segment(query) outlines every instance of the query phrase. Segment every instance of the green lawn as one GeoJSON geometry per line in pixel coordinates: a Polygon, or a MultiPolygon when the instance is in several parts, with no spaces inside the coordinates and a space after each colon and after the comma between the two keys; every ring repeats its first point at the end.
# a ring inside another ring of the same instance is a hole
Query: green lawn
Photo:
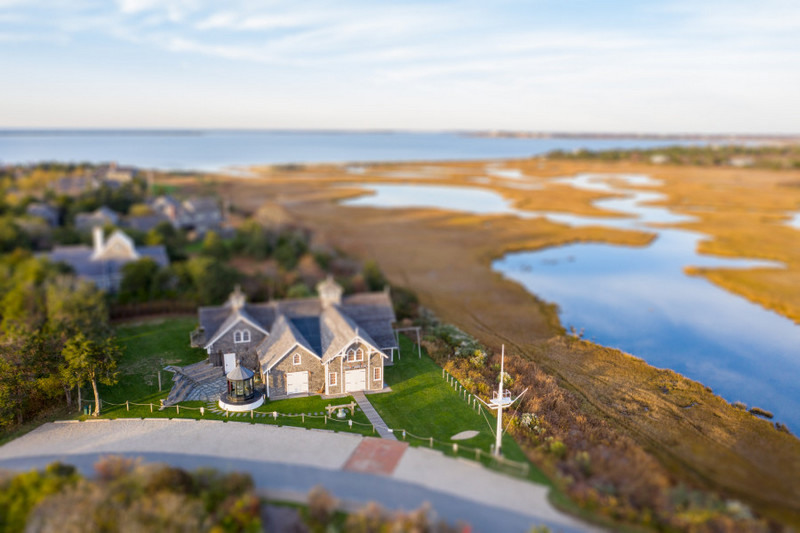
{"type": "MultiPolygon", "coordinates": [[[[202,361],[207,357],[203,350],[189,347],[189,334],[196,325],[196,318],[171,318],[116,328],[117,336],[122,353],[119,365],[119,382],[114,386],[99,386],[100,396],[103,401],[102,418],[198,418],[246,421],[250,421],[250,415],[225,417],[208,411],[206,402],[180,402],[181,409],[171,407],[159,412],[160,400],[167,397],[172,385],[172,373],[162,370],[162,392],[158,391],[157,370],[171,364],[182,366],[202,361]],[[198,407],[206,407],[205,413],[201,415],[198,407]]],[[[344,420],[329,419],[326,424],[325,417],[301,416],[254,417],[252,422],[261,423],[345,431],[368,435],[373,434],[373,429],[363,412],[357,410],[354,417],[349,415],[344,420]],[[352,419],[354,423],[352,429],[346,420],[352,419]]],[[[310,397],[268,401],[255,411],[288,415],[326,413],[325,406],[347,404],[355,400],[351,397],[324,400],[316,395],[310,397]]],[[[84,387],[84,399],[92,401],[90,387],[84,387]]]]}
{"type": "MultiPolygon", "coordinates": [[[[438,449],[452,454],[452,443],[459,443],[459,455],[474,458],[475,454],[462,448],[478,448],[488,453],[495,439],[493,432],[497,419],[483,408],[483,415],[471,407],[461,394],[455,391],[442,376],[442,370],[423,350],[421,359],[417,354],[416,346],[407,338],[400,335],[402,358],[395,361],[394,366],[385,368],[385,382],[393,391],[389,393],[369,395],[369,400],[390,428],[394,429],[399,439],[403,428],[407,431],[406,439],[412,446],[429,446],[429,441],[411,437],[410,434],[425,438],[432,437],[443,444],[433,444],[438,449]],[[451,436],[466,430],[480,431],[477,436],[466,440],[452,441],[451,436]]],[[[511,436],[505,435],[502,441],[502,450],[505,457],[515,461],[528,462],[526,456],[511,436]]],[[[530,464],[531,471],[530,478],[536,481],[549,484],[548,480],[534,465],[530,464]]]]}
{"type": "Polygon", "coordinates": [[[197,322],[196,318],[172,318],[132,325],[121,326],[117,328],[117,337],[122,353],[119,365],[119,382],[113,386],[99,386],[102,400],[116,403],[148,399],[158,404],[158,398],[165,398],[171,387],[173,374],[162,369],[170,364],[183,366],[204,360],[207,356],[203,349],[189,347],[189,334],[196,326],[197,322]],[[157,372],[162,368],[161,375],[163,392],[159,396],[157,372]]]}

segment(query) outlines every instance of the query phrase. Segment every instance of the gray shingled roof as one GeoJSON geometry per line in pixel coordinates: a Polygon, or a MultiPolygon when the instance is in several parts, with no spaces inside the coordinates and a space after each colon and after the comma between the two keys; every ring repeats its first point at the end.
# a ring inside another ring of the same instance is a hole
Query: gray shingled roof
{"type": "Polygon", "coordinates": [[[198,311],[200,324],[206,332],[205,345],[244,313],[270,333],[255,350],[263,367],[274,363],[295,345],[299,345],[326,361],[335,356],[357,335],[377,349],[397,348],[396,339],[391,324],[396,320],[389,294],[385,292],[374,292],[353,295],[345,298],[340,306],[324,307],[318,298],[289,299],[258,304],[246,304],[238,310],[232,306],[230,300],[221,306],[201,307],[198,311]]]}
{"type": "Polygon", "coordinates": [[[298,345],[304,348],[309,352],[318,356],[318,352],[315,351],[307,340],[294,325],[291,320],[284,315],[279,315],[268,337],[258,346],[256,351],[263,368],[268,368],[279,361],[289,350],[298,345]]]}
{"type": "Polygon", "coordinates": [[[323,351],[322,358],[324,364],[333,358],[352,341],[354,337],[358,336],[376,349],[382,348],[371,337],[367,331],[363,328],[359,328],[355,321],[340,310],[337,306],[333,305],[328,307],[323,310],[320,321],[321,328],[322,347],[323,351]]]}
{"type": "MultiPolygon", "coordinates": [[[[47,256],[52,262],[63,262],[71,266],[78,276],[91,278],[119,273],[124,265],[131,261],[115,260],[92,260],[93,248],[85,245],[77,245],[73,246],[56,246],[47,256]]],[[[136,248],[136,252],[143,258],[152,258],[160,267],[168,266],[169,262],[164,246],[159,245],[140,247],[136,248]]]]}

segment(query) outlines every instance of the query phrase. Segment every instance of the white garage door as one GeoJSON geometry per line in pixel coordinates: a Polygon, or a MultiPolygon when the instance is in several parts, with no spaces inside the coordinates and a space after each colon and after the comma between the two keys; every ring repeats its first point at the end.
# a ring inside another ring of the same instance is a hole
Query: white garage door
{"type": "Polygon", "coordinates": [[[288,373],[286,374],[287,380],[287,394],[308,393],[308,372],[304,371],[302,372],[288,373]]]}
{"type": "Polygon", "coordinates": [[[366,369],[361,369],[357,370],[345,371],[345,385],[346,383],[345,391],[348,392],[366,390],[366,369]]]}

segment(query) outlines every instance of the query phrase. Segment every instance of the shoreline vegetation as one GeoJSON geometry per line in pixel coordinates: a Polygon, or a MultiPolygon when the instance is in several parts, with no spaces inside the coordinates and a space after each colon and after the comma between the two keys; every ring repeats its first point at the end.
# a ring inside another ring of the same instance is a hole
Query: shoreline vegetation
{"type": "MultiPolygon", "coordinates": [[[[482,216],[429,209],[380,209],[343,207],[336,202],[362,190],[358,183],[404,183],[480,187],[503,194],[517,208],[557,207],[567,213],[600,215],[590,202],[605,196],[599,192],[565,196],[563,186],[554,185],[531,191],[514,187],[513,180],[496,178],[477,184],[471,177],[486,174],[487,164],[517,170],[530,177],[545,178],[587,172],[616,173],[644,173],[662,182],[658,190],[667,196],[658,204],[697,218],[680,226],[710,235],[701,252],[777,260],[787,265],[783,270],[744,271],[703,270],[710,281],[726,280],[730,290],[773,309],[782,304],[797,320],[799,298],[781,292],[784,285],[800,287],[800,261],[791,245],[796,230],[783,225],[800,204],[800,172],[668,165],[622,161],[580,161],[534,158],[483,162],[363,164],[356,173],[341,165],[302,165],[253,168],[254,177],[239,180],[216,176],[215,190],[244,213],[260,213],[308,225],[324,239],[359,257],[375,259],[392,284],[414,288],[424,306],[430,308],[445,322],[454,324],[494,351],[503,343],[522,360],[533,361],[579,399],[581,412],[605,421],[659,459],[673,478],[748,502],[762,515],[787,524],[800,525],[800,490],[794,481],[800,476],[800,440],[715,395],[711,390],[672,371],[654,368],[634,356],[565,335],[554,305],[542,301],[490,269],[492,260],[512,251],[588,241],[645,246],[653,235],[595,227],[570,228],[540,219],[521,220],[512,216],[482,216]]],[[[191,177],[167,179],[171,183],[191,190],[196,185],[191,177]]]]}

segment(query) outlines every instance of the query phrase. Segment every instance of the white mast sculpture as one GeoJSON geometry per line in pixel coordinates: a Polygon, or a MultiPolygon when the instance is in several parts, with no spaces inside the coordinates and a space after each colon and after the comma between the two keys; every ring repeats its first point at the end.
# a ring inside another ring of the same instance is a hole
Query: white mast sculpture
{"type": "Polygon", "coordinates": [[[504,345],[502,345],[501,354],[501,366],[498,390],[492,400],[488,403],[478,398],[483,403],[489,408],[497,411],[497,428],[495,433],[496,441],[494,448],[494,455],[499,457],[501,453],[502,425],[502,412],[503,408],[510,406],[522,397],[528,389],[527,388],[515,398],[512,399],[510,391],[503,391],[504,371],[504,345]]]}

